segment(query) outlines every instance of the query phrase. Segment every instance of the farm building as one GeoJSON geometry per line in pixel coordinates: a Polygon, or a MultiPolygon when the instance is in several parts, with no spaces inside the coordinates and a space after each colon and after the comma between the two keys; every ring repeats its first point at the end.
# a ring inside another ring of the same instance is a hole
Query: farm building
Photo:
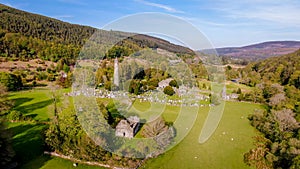
{"type": "Polygon", "coordinates": [[[131,116],[126,119],[121,120],[116,127],[115,135],[121,137],[133,138],[138,130],[139,126],[139,123],[140,119],[136,116],[131,116]]]}

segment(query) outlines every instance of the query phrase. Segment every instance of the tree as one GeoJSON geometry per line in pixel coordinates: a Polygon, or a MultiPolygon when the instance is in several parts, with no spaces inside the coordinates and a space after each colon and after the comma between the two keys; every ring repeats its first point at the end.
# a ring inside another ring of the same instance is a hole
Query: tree
{"type": "Polygon", "coordinates": [[[171,87],[175,87],[178,88],[179,87],[176,80],[174,80],[174,79],[170,81],[169,84],[171,87]]]}
{"type": "Polygon", "coordinates": [[[151,78],[148,82],[148,86],[158,87],[159,80],[156,78],[151,78]]]}
{"type": "Polygon", "coordinates": [[[64,88],[66,88],[71,87],[72,83],[72,80],[73,74],[70,72],[66,73],[62,73],[58,78],[56,82],[57,82],[57,84],[64,88]]]}
{"type": "Polygon", "coordinates": [[[114,105],[109,105],[112,106],[108,109],[110,109],[110,111],[107,110],[104,104],[102,102],[99,106],[100,111],[102,114],[104,118],[110,125],[114,123],[114,120],[111,114],[112,109],[115,111],[117,111],[117,110],[114,105]],[[111,107],[115,107],[113,108],[111,107]]]}
{"type": "Polygon", "coordinates": [[[289,80],[289,84],[293,85],[297,88],[300,89],[300,70],[298,70],[294,72],[291,76],[289,80]]]}
{"type": "Polygon", "coordinates": [[[202,87],[203,89],[207,89],[207,87],[205,83],[203,83],[202,87]]]}
{"type": "Polygon", "coordinates": [[[251,97],[252,97],[251,101],[254,101],[256,104],[256,102],[260,102],[260,103],[264,101],[263,96],[263,92],[259,87],[255,87],[253,90],[253,91],[250,92],[251,97]]]}
{"type": "Polygon", "coordinates": [[[151,122],[147,123],[143,126],[142,135],[143,136],[147,138],[152,137],[154,137],[167,130],[168,130],[168,126],[165,123],[164,119],[161,117],[158,118],[151,122]]]}
{"type": "Polygon", "coordinates": [[[242,93],[241,88],[238,88],[236,93],[239,94],[241,94],[242,93]]]}
{"type": "Polygon", "coordinates": [[[70,68],[65,62],[63,66],[63,70],[66,74],[67,73],[70,71],[70,68]]]}
{"type": "Polygon", "coordinates": [[[111,91],[112,87],[112,85],[111,81],[106,81],[104,84],[104,88],[107,90],[111,91]]]}
{"type": "Polygon", "coordinates": [[[60,129],[57,123],[56,122],[52,122],[47,130],[46,129],[45,136],[45,143],[51,148],[49,149],[55,150],[60,152],[62,148],[61,146],[62,144],[63,139],[61,138],[62,134],[60,131],[60,129]]]}
{"type": "Polygon", "coordinates": [[[263,135],[256,138],[255,147],[243,156],[246,164],[254,166],[258,168],[289,168],[298,164],[297,156],[300,155],[300,141],[298,137],[299,124],[294,117],[295,113],[288,109],[284,109],[277,111],[273,110],[269,111],[255,111],[255,113],[249,117],[249,119],[254,127],[260,131],[263,135]]]}
{"type": "Polygon", "coordinates": [[[109,50],[105,55],[106,58],[114,58],[119,57],[117,58],[124,56],[128,56],[133,53],[133,50],[127,47],[116,45],[114,46],[110,49],[109,50]]]}
{"type": "Polygon", "coordinates": [[[5,113],[9,110],[10,110],[13,105],[13,102],[10,100],[8,98],[7,88],[1,84],[0,85],[0,115],[4,114],[5,113]]]}
{"type": "Polygon", "coordinates": [[[264,169],[273,168],[272,165],[272,161],[268,161],[266,158],[266,157],[268,154],[269,149],[266,145],[266,143],[270,143],[270,141],[261,136],[256,136],[255,139],[255,148],[252,149],[244,155],[244,161],[247,165],[251,166],[255,166],[258,169],[264,169]]]}
{"type": "Polygon", "coordinates": [[[272,114],[274,114],[275,119],[279,124],[279,128],[281,132],[290,132],[296,130],[300,128],[299,124],[294,117],[295,117],[295,113],[291,111],[293,110],[287,109],[282,109],[284,110],[276,111],[272,111],[272,114]]]}
{"type": "Polygon", "coordinates": [[[245,98],[244,99],[244,94],[243,93],[239,94],[239,95],[237,99],[240,101],[244,100],[245,98]]]}
{"type": "Polygon", "coordinates": [[[139,80],[131,80],[129,86],[129,90],[128,88],[129,93],[133,93],[137,95],[140,93],[141,84],[139,80]]]}
{"type": "Polygon", "coordinates": [[[13,91],[17,90],[23,86],[21,77],[18,75],[13,74],[4,72],[0,72],[0,83],[4,85],[9,91],[13,91]]]}
{"type": "Polygon", "coordinates": [[[55,75],[54,77],[54,73],[53,75],[52,73],[48,75],[47,80],[48,81],[52,82],[56,80],[55,75]]]}
{"type": "Polygon", "coordinates": [[[166,86],[163,91],[164,93],[170,96],[174,95],[175,93],[174,89],[170,86],[166,86]]]}
{"type": "Polygon", "coordinates": [[[269,102],[269,106],[270,106],[276,109],[280,109],[286,100],[285,94],[283,93],[279,93],[277,94],[276,94],[270,98],[269,102]]]}

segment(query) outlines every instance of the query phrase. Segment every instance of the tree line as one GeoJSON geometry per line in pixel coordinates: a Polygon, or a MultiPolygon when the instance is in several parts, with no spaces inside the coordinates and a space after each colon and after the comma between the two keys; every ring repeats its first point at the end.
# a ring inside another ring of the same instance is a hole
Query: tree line
{"type": "Polygon", "coordinates": [[[244,157],[246,164],[254,166],[257,168],[300,168],[300,123],[299,125],[300,117],[300,92],[299,88],[300,70],[300,49],[294,53],[278,57],[271,58],[251,64],[241,71],[242,77],[242,83],[254,87],[253,91],[246,93],[240,95],[240,99],[262,103],[266,106],[264,110],[256,110],[249,118],[251,125],[255,127],[262,135],[255,137],[255,147],[245,154],[244,157]]]}

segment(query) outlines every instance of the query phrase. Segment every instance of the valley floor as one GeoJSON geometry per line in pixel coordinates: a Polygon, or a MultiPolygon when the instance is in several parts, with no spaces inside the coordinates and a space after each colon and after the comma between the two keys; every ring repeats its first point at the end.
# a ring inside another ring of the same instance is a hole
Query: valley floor
{"type": "MultiPolygon", "coordinates": [[[[185,139],[172,149],[157,158],[148,160],[142,168],[161,168],[165,169],[188,168],[203,168],[207,169],[211,168],[215,169],[228,168],[249,168],[243,162],[243,154],[251,148],[253,142],[252,137],[257,134],[254,128],[250,126],[247,116],[255,110],[262,107],[257,104],[234,102],[226,102],[225,110],[221,121],[217,129],[211,138],[203,144],[198,143],[199,135],[205,119],[209,110],[209,107],[200,108],[195,124],[185,139]]],[[[9,123],[8,126],[13,135],[13,145],[18,158],[21,163],[21,169],[50,169],[54,168],[59,169],[65,169],[74,168],[71,161],[45,155],[43,155],[43,144],[41,134],[48,124],[47,124],[51,118],[51,103],[52,105],[50,90],[45,88],[31,90],[11,93],[10,98],[16,101],[16,105],[15,109],[20,109],[27,110],[28,115],[30,115],[36,120],[31,122],[19,122],[9,123]]],[[[177,116],[177,108],[168,105],[163,115],[166,121],[174,121],[177,116]]],[[[78,168],[96,169],[102,167],[88,166],[79,164],[78,168]]]]}

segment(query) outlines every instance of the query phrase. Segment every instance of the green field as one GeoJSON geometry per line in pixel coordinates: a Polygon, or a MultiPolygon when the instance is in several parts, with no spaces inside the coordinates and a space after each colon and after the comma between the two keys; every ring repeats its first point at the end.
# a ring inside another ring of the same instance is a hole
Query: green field
{"type": "Polygon", "coordinates": [[[236,83],[229,81],[227,81],[226,84],[227,93],[232,93],[233,91],[237,91],[238,87],[239,88],[243,91],[241,92],[249,92],[253,90],[254,89],[250,87],[242,84],[236,83]]]}
{"type": "Polygon", "coordinates": [[[49,121],[49,120],[52,116],[52,114],[48,113],[49,111],[49,105],[51,105],[53,101],[52,101],[50,93],[50,90],[43,88],[38,88],[40,89],[29,90],[17,92],[14,92],[10,94],[10,99],[12,99],[15,103],[15,109],[20,111],[24,114],[32,117],[36,120],[41,121],[49,121]]]}
{"type": "MultiPolygon", "coordinates": [[[[247,118],[248,114],[260,106],[256,104],[233,102],[227,102],[223,117],[216,131],[210,139],[205,144],[199,144],[198,140],[201,129],[210,107],[201,107],[195,124],[185,139],[172,149],[157,158],[153,159],[147,161],[143,168],[168,168],[172,169],[177,168],[231,168],[248,168],[243,162],[243,154],[251,148],[253,142],[252,138],[255,134],[255,129],[251,127],[247,118]]],[[[24,111],[26,115],[30,115],[38,122],[21,122],[8,124],[10,130],[13,134],[13,146],[17,154],[17,158],[21,161],[21,169],[50,169],[54,168],[59,169],[65,169],[74,168],[71,161],[49,156],[43,155],[43,144],[41,134],[47,126],[47,121],[52,118],[51,109],[52,104],[50,91],[46,89],[36,89],[25,91],[11,93],[10,98],[15,100],[17,110],[24,111]]],[[[163,116],[167,121],[172,121],[176,119],[179,107],[166,106],[163,116]]],[[[144,103],[140,104],[136,102],[134,106],[138,111],[143,111],[145,107],[149,108],[149,103],[144,103]]],[[[77,168],[95,169],[100,167],[82,165],[80,164],[77,168]]]]}
{"type": "Polygon", "coordinates": [[[252,146],[252,138],[255,134],[255,129],[251,127],[247,118],[248,114],[252,112],[255,109],[260,107],[259,105],[235,102],[227,102],[222,119],[216,131],[210,139],[203,144],[199,144],[198,140],[201,129],[208,112],[208,108],[202,109],[199,112],[196,122],[194,126],[188,135],[184,140],[171,150],[155,159],[148,160],[144,168],[162,168],[166,169],[183,168],[190,168],[219,169],[248,168],[243,162],[243,154],[249,150],[252,146]]]}
{"type": "MultiPolygon", "coordinates": [[[[10,93],[10,99],[15,100],[15,109],[20,111],[26,115],[33,117],[34,121],[30,122],[26,122],[8,123],[8,127],[13,136],[13,147],[16,153],[16,157],[19,162],[20,169],[54,169],[69,169],[74,168],[71,161],[66,160],[55,157],[51,157],[47,155],[43,155],[43,151],[44,145],[42,138],[42,134],[44,130],[47,126],[47,121],[49,121],[53,115],[51,112],[52,108],[51,106],[52,102],[50,90],[45,88],[41,88],[37,89],[10,93]]],[[[102,167],[89,166],[80,164],[75,168],[84,169],[101,169],[102,167]]],[[[64,92],[63,90],[58,92],[64,92]]]]}

